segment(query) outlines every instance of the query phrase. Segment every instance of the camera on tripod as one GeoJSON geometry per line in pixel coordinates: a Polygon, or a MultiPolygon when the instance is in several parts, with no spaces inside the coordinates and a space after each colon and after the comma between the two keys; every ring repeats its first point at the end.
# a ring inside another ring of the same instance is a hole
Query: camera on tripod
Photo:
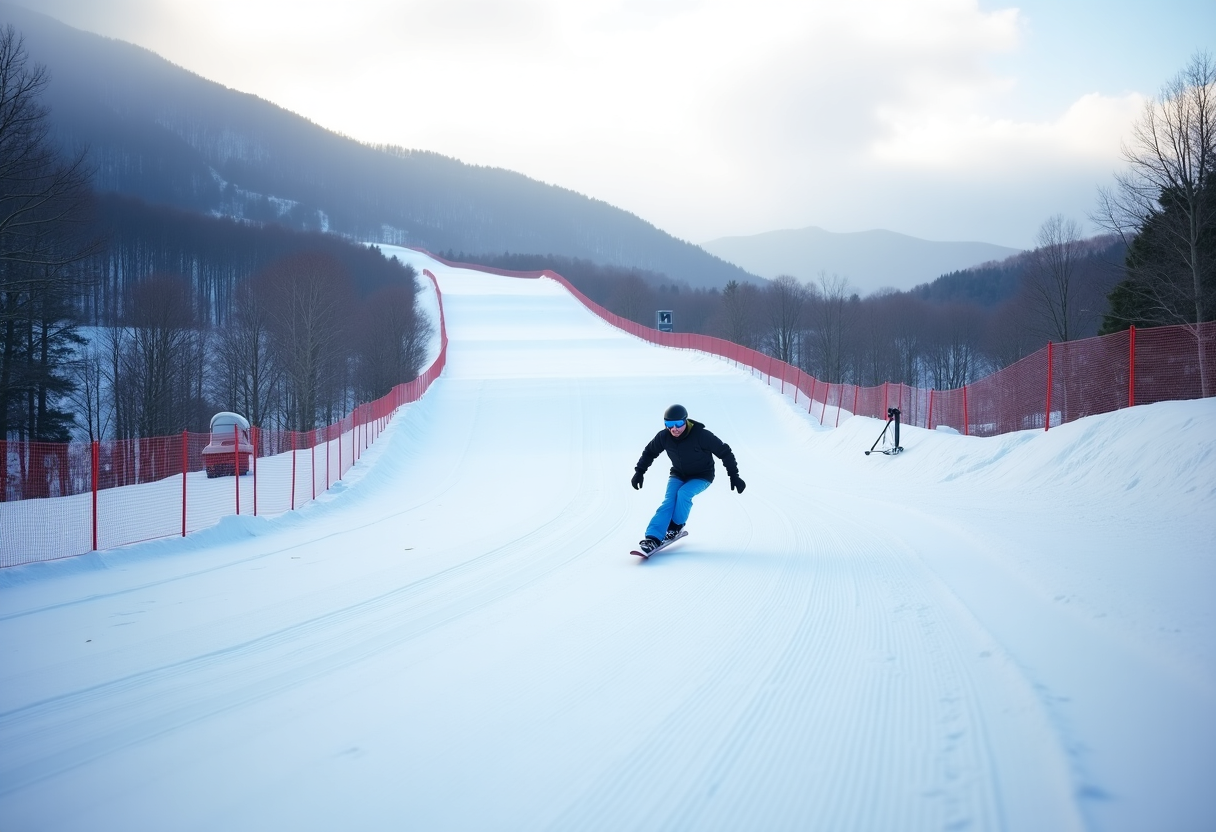
{"type": "Polygon", "coordinates": [[[870,455],[886,436],[889,428],[894,425],[893,441],[891,445],[878,452],[887,455],[896,455],[904,450],[899,443],[900,421],[901,411],[896,407],[888,407],[887,412],[887,421],[882,432],[870,450],[865,451],[865,455],[870,455]]]}

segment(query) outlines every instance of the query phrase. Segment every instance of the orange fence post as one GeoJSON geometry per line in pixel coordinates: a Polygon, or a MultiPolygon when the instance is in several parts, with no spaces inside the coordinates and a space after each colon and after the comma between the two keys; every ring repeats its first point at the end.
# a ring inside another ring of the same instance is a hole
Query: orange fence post
{"type": "Polygon", "coordinates": [[[257,469],[258,451],[260,439],[260,432],[258,426],[251,426],[251,442],[252,448],[251,463],[253,478],[253,513],[256,518],[258,512],[258,482],[257,469]]]}
{"type": "Polygon", "coordinates": [[[235,512],[239,517],[240,511],[240,465],[239,432],[239,427],[235,424],[233,425],[234,437],[234,471],[235,493],[235,512]]]}
{"type": "Polygon", "coordinates": [[[1053,363],[1052,357],[1053,353],[1053,346],[1050,340],[1047,345],[1047,352],[1046,356],[1047,364],[1046,383],[1047,381],[1046,396],[1045,427],[1045,431],[1049,430],[1050,424],[1052,385],[1053,363]]]}
{"type": "Polygon", "coordinates": [[[182,537],[185,537],[187,533],[187,485],[188,463],[188,431],[182,430],[182,451],[181,455],[182,467],[182,537]]]}
{"type": "Polygon", "coordinates": [[[1128,394],[1128,406],[1132,408],[1135,404],[1135,325],[1129,327],[1129,371],[1128,394]]]}
{"type": "Polygon", "coordinates": [[[92,445],[92,547],[94,551],[98,550],[98,514],[99,460],[99,442],[95,440],[92,445]]]}

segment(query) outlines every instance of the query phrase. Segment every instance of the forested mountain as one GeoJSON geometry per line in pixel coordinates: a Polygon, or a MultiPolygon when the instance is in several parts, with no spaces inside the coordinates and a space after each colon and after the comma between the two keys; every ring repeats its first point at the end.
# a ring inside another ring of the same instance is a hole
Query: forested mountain
{"type": "Polygon", "coordinates": [[[693,286],[717,286],[751,277],[744,271],[609,204],[505,170],[472,166],[433,153],[371,147],[329,131],[268,102],[203,79],[139,47],[77,30],[21,7],[0,3],[0,23],[11,23],[23,34],[31,60],[46,66],[52,79],[45,95],[56,137],[66,150],[87,145],[96,190],[121,193],[192,210],[255,220],[273,220],[297,229],[331,231],[357,239],[443,250],[553,254],[662,273],[693,286]]]}
{"type": "MultiPolygon", "coordinates": [[[[971,303],[984,308],[993,308],[1014,298],[1023,290],[1028,273],[1035,265],[1035,251],[1028,251],[1000,260],[945,274],[930,282],[918,285],[908,290],[908,294],[921,300],[936,304],[971,303]]],[[[1101,236],[1080,242],[1075,277],[1078,283],[1096,284],[1104,296],[1122,276],[1126,247],[1116,236],[1101,236]]]]}
{"type": "Polygon", "coordinates": [[[860,232],[835,233],[816,227],[773,231],[749,236],[727,237],[702,243],[705,249],[770,280],[785,273],[803,280],[817,280],[821,273],[847,278],[851,289],[863,297],[885,289],[907,290],[927,280],[984,263],[1003,260],[1018,253],[1018,249],[981,242],[937,242],[879,229],[860,232]]]}
{"type": "Polygon", "coordinates": [[[224,217],[214,217],[110,193],[95,196],[94,210],[96,229],[107,245],[88,262],[92,277],[84,282],[88,292],[80,299],[79,310],[85,323],[103,326],[121,320],[131,288],[153,273],[179,275],[189,283],[200,325],[224,327],[234,312],[233,300],[240,285],[273,262],[303,253],[322,254],[332,259],[350,279],[352,294],[362,299],[386,287],[413,286],[414,269],[384,257],[377,248],[357,245],[336,236],[319,232],[294,231],[278,225],[252,225],[224,217]]]}
{"type": "Polygon", "coordinates": [[[431,327],[415,303],[415,270],[379,250],[333,234],[216,216],[93,189],[86,153],[63,154],[54,144],[44,95],[50,84],[44,66],[31,61],[20,32],[9,23],[0,25],[0,502],[13,487],[9,464],[15,462],[17,495],[50,496],[50,483],[20,450],[15,461],[3,448],[6,441],[64,442],[72,437],[134,439],[205,430],[212,412],[237,409],[258,426],[304,430],[331,423],[358,403],[372,401],[419,374],[431,327]]]}

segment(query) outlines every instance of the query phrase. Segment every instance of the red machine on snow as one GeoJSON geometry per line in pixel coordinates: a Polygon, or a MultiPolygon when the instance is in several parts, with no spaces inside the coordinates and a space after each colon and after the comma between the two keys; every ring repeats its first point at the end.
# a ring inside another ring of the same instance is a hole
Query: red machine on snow
{"type": "Polygon", "coordinates": [[[249,471],[254,450],[250,437],[250,425],[246,418],[234,412],[219,412],[214,415],[210,422],[211,437],[208,443],[201,452],[208,477],[212,478],[232,475],[235,469],[242,476],[249,471]]]}

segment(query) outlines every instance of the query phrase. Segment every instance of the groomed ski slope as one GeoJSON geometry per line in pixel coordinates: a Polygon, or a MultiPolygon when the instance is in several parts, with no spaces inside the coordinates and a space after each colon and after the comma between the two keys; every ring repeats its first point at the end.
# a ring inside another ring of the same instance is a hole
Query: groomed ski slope
{"type": "Polygon", "coordinates": [[[858,417],[826,430],[761,380],[717,358],[651,346],[602,324],[553,281],[510,279],[445,268],[413,252],[396,252],[439,276],[450,334],[449,368],[423,400],[404,409],[337,490],[301,511],[275,519],[235,517],[194,536],[0,573],[0,830],[876,830],[1209,830],[1216,826],[1216,400],[1164,403],[990,440],[905,428],[901,457],[864,456],[883,423],[858,417]],[[748,489],[735,495],[722,476],[696,503],[686,540],[646,563],[628,555],[660,497],[667,469],[659,460],[639,493],[629,487],[633,464],[671,402],[679,402],[734,448],[748,489]]]}

